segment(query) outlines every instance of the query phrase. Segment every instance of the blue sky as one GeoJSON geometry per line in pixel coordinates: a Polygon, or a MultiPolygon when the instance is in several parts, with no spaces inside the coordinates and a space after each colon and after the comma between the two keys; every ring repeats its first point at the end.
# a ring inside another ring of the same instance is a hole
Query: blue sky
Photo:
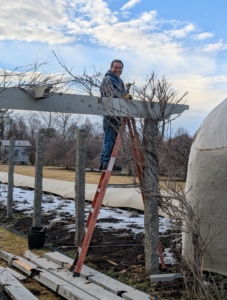
{"type": "Polygon", "coordinates": [[[124,61],[125,67],[121,78],[125,81],[135,81],[138,85],[143,83],[143,79],[153,71],[160,76],[165,75],[179,93],[179,96],[188,91],[187,102],[190,106],[190,110],[186,112],[172,124],[174,130],[181,126],[185,128],[192,134],[196,131],[207,114],[226,97],[227,69],[227,23],[225,19],[227,4],[224,0],[217,1],[193,0],[66,0],[19,0],[2,0],[0,15],[0,69],[10,69],[32,62],[38,55],[39,61],[51,60],[47,71],[54,73],[60,72],[61,70],[52,53],[52,49],[59,51],[66,64],[73,69],[76,75],[81,74],[84,69],[91,73],[94,65],[98,70],[107,71],[111,60],[118,57],[124,61]]]}

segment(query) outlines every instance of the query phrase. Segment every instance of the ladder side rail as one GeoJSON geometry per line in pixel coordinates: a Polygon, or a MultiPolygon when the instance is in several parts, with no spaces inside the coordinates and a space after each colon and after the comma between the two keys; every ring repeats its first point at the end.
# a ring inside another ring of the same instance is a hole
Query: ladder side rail
{"type": "MultiPolygon", "coordinates": [[[[138,156],[137,150],[134,144],[135,139],[132,131],[132,127],[129,119],[128,118],[127,123],[129,131],[130,141],[132,149],[133,156],[136,169],[136,172],[139,180],[140,188],[141,190],[142,186],[142,167],[140,163],[138,161],[139,157],[138,156]]],[[[144,201],[144,196],[142,192],[143,203],[144,201]]]]}
{"type": "Polygon", "coordinates": [[[143,170],[143,155],[141,150],[142,148],[140,138],[138,132],[136,128],[135,120],[134,118],[130,118],[132,123],[132,126],[134,134],[136,147],[139,159],[139,162],[141,166],[141,170],[143,170]]]}
{"type": "Polygon", "coordinates": [[[142,187],[143,169],[143,162],[141,148],[141,144],[139,138],[138,133],[135,128],[132,127],[131,122],[133,118],[131,118],[127,120],[127,124],[129,129],[130,138],[132,149],[134,160],[136,166],[136,170],[140,185],[141,192],[143,200],[144,203],[144,194],[142,191],[142,187]]]}

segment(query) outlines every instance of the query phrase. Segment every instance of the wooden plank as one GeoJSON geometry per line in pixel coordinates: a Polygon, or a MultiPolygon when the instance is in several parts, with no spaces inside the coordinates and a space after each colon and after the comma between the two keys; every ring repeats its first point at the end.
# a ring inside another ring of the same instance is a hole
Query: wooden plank
{"type": "Polygon", "coordinates": [[[60,291],[67,290],[71,291],[70,295],[65,294],[64,298],[68,299],[87,300],[93,300],[97,299],[96,297],[88,294],[88,293],[77,288],[68,283],[64,280],[44,270],[41,271],[40,275],[34,277],[37,281],[48,287],[59,294],[63,296],[63,293],[60,291]]]}
{"type": "Polygon", "coordinates": [[[21,284],[15,277],[8,272],[5,268],[0,266],[0,282],[1,286],[9,285],[13,285],[20,286],[21,284]]]}
{"type": "MultiPolygon", "coordinates": [[[[58,292],[59,295],[67,299],[72,300],[83,300],[98,299],[95,297],[93,297],[88,294],[82,293],[82,290],[81,293],[75,293],[76,287],[68,285],[69,286],[60,286],[58,292]]],[[[111,299],[110,297],[109,299],[111,299]]]]}
{"type": "MultiPolygon", "coordinates": [[[[115,294],[117,294],[123,292],[122,295],[123,298],[129,300],[149,300],[151,296],[120,282],[101,273],[85,265],[83,265],[83,267],[81,271],[81,277],[87,278],[92,282],[115,294]]],[[[62,254],[57,252],[52,252],[54,253],[49,252],[51,253],[45,253],[44,256],[45,257],[49,260],[51,260],[60,266],[62,266],[66,269],[68,269],[71,264],[73,263],[73,259],[69,258],[62,254]]]]}
{"type": "Polygon", "coordinates": [[[24,254],[25,256],[26,254],[26,257],[29,261],[30,256],[32,258],[37,257],[38,258],[41,256],[37,255],[29,250],[26,250],[24,254]]]}
{"type": "Polygon", "coordinates": [[[139,291],[139,290],[134,289],[125,293],[123,293],[121,297],[124,299],[129,300],[149,300],[154,299],[151,296],[145,293],[139,291]]]}
{"type": "MultiPolygon", "coordinates": [[[[12,261],[13,266],[17,267],[17,268],[26,273],[26,274],[31,276],[36,280],[54,291],[58,293],[59,293],[59,289],[60,290],[62,297],[64,293],[66,299],[73,300],[97,300],[97,298],[81,290],[56,276],[38,267],[34,264],[18,256],[12,261]],[[69,292],[71,293],[66,293],[67,290],[71,291],[69,292]]],[[[4,254],[6,259],[8,259],[7,255],[9,254],[6,251],[4,254]]]]}
{"type": "Polygon", "coordinates": [[[98,272],[96,273],[95,271],[94,275],[90,276],[89,279],[90,281],[95,283],[103,287],[112,292],[117,293],[124,291],[125,291],[122,295],[123,298],[129,300],[149,300],[151,296],[138,290],[128,286],[116,280],[98,272]]]}
{"type": "Polygon", "coordinates": [[[183,278],[182,274],[180,273],[172,273],[168,274],[160,274],[150,275],[150,280],[152,283],[157,282],[164,282],[168,281],[166,282],[172,281],[176,279],[183,278]]]}
{"type": "Polygon", "coordinates": [[[64,280],[42,269],[36,267],[36,270],[40,271],[39,275],[34,276],[33,278],[42,284],[46,286],[55,292],[59,293],[59,290],[61,286],[61,290],[71,290],[70,297],[65,299],[79,299],[84,300],[82,299],[91,300],[98,299],[81,290],[69,284],[64,280]]]}
{"type": "Polygon", "coordinates": [[[17,268],[26,274],[30,276],[31,275],[35,273],[35,272],[39,273],[40,271],[41,270],[36,270],[36,265],[35,265],[31,263],[29,263],[25,260],[20,257],[16,257],[12,262],[12,266],[16,267],[17,268]]]}
{"type": "MultiPolygon", "coordinates": [[[[35,111],[41,111],[58,112],[82,114],[95,115],[105,115],[133,117],[145,117],[152,116],[157,117],[160,113],[160,104],[157,102],[152,102],[152,106],[148,101],[135,100],[129,101],[123,99],[102,97],[102,98],[95,96],[79,95],[63,93],[60,94],[54,93],[48,98],[38,101],[29,95],[32,91],[25,91],[15,88],[0,88],[0,107],[4,108],[35,111]]],[[[170,103],[166,105],[165,113],[165,117],[168,118],[173,114],[180,114],[185,110],[189,109],[189,105],[175,104],[170,103]]]]}
{"type": "Polygon", "coordinates": [[[16,256],[10,253],[8,253],[4,251],[0,251],[0,258],[1,258],[6,261],[8,262],[8,265],[11,261],[11,260],[16,256]]]}
{"type": "MultiPolygon", "coordinates": [[[[51,261],[62,267],[67,268],[67,266],[71,266],[72,262],[73,264],[73,259],[66,256],[58,252],[51,252],[47,253],[44,253],[44,258],[46,258],[51,261]]],[[[28,250],[25,252],[26,253],[28,250]]]]}
{"type": "Polygon", "coordinates": [[[24,253],[24,257],[28,259],[30,261],[36,265],[42,267],[40,268],[44,269],[48,271],[48,270],[57,269],[55,268],[59,269],[63,269],[64,268],[57,265],[53,262],[48,260],[45,258],[38,257],[30,258],[32,257],[28,258],[24,253]]]}
{"type": "Polygon", "coordinates": [[[37,265],[48,271],[52,274],[64,280],[69,283],[86,292],[91,295],[94,295],[97,299],[104,300],[106,299],[117,300],[119,299],[119,297],[111,292],[110,292],[103,288],[98,285],[94,284],[82,277],[75,278],[72,276],[72,272],[69,271],[65,269],[62,269],[60,266],[49,261],[45,258],[41,258],[36,255],[33,256],[33,253],[29,251],[25,251],[27,252],[23,255],[27,258],[29,257],[30,261],[31,261],[37,265]],[[52,267],[50,269],[49,264],[50,262],[52,267]],[[55,265],[55,269],[53,265],[53,263],[55,265]]]}
{"type": "Polygon", "coordinates": [[[13,300],[36,300],[39,298],[37,298],[29,291],[6,269],[0,266],[0,287],[1,285],[4,289],[13,300]]]}
{"type": "Polygon", "coordinates": [[[14,300],[37,300],[39,299],[32,294],[32,293],[22,286],[7,286],[4,288],[8,295],[14,300]]]}
{"type": "Polygon", "coordinates": [[[62,278],[73,285],[83,290],[92,295],[95,295],[96,298],[102,300],[109,300],[107,299],[115,300],[119,300],[119,297],[115,294],[96,284],[91,282],[90,279],[87,280],[81,277],[74,278],[72,275],[72,272],[71,272],[67,270],[60,270],[56,271],[53,271],[53,274],[62,278]]]}
{"type": "Polygon", "coordinates": [[[26,277],[12,269],[8,267],[7,266],[6,270],[17,279],[20,281],[24,281],[27,277],[26,277]]]}

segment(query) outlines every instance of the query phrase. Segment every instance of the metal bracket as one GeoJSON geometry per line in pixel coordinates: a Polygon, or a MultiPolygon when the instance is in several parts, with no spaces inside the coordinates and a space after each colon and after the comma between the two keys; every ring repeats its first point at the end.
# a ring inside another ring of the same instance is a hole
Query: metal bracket
{"type": "Polygon", "coordinates": [[[38,100],[42,99],[47,98],[50,96],[50,91],[53,87],[53,84],[47,84],[43,85],[35,87],[32,88],[33,92],[33,94],[34,98],[38,100]]]}

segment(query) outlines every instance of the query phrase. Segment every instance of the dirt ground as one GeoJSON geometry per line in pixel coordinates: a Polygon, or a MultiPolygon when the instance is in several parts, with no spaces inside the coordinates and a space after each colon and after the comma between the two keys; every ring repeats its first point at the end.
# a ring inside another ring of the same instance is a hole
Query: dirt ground
{"type": "MultiPolygon", "coordinates": [[[[151,284],[149,279],[145,274],[145,266],[143,242],[144,238],[143,234],[134,234],[131,229],[113,229],[103,230],[97,225],[104,220],[99,219],[95,228],[87,255],[86,264],[114,278],[154,296],[157,295],[159,300],[164,299],[182,299],[183,282],[180,280],[170,283],[161,283],[151,284]]],[[[22,256],[25,250],[28,249],[28,241],[27,236],[32,223],[32,218],[25,215],[20,211],[14,209],[13,218],[6,218],[6,208],[0,205],[0,222],[5,226],[10,225],[11,228],[25,235],[25,238],[11,233],[3,228],[0,232],[0,249],[22,256]]],[[[46,233],[46,247],[52,247],[52,249],[61,251],[75,259],[76,249],[74,245],[74,233],[70,233],[64,226],[57,224],[50,231],[46,233]]],[[[68,170],[58,167],[43,167],[43,177],[61,180],[71,181],[75,181],[75,170],[68,170]]],[[[59,299],[63,299],[29,277],[26,287],[40,300],[59,299]]],[[[15,165],[14,173],[29,176],[34,176],[34,166],[25,166],[15,165]]],[[[131,178],[117,174],[112,174],[110,184],[132,184],[131,178]]],[[[86,182],[97,184],[100,178],[101,172],[86,172],[86,182]]],[[[170,242],[168,234],[160,238],[163,248],[170,248],[170,242]]],[[[48,224],[49,220],[52,220],[57,216],[53,213],[52,215],[44,216],[42,220],[42,224],[48,224]]],[[[159,272],[179,272],[176,266],[166,265],[167,269],[159,272]]],[[[4,172],[8,172],[8,165],[0,165],[0,171],[4,172]]],[[[71,218],[64,217],[67,222],[76,222],[71,218]]],[[[178,259],[180,255],[178,249],[175,254],[178,259]]],[[[115,223],[120,222],[116,219],[111,220],[115,223]]],[[[45,248],[44,252],[50,251],[50,248],[45,248]]],[[[0,266],[6,263],[0,260],[0,266]]],[[[41,251],[37,254],[42,255],[43,251],[41,251]]]]}
{"type": "MultiPolygon", "coordinates": [[[[98,225],[104,219],[99,219],[93,234],[90,246],[87,254],[86,263],[92,267],[114,278],[152,295],[157,295],[159,299],[181,299],[182,294],[181,291],[183,284],[181,280],[171,283],[164,283],[151,284],[149,277],[145,276],[143,242],[144,238],[143,234],[134,234],[131,229],[114,229],[102,230],[98,225]]],[[[45,245],[53,248],[50,249],[60,250],[75,259],[76,249],[74,245],[74,233],[69,233],[67,229],[60,224],[56,224],[50,231],[46,233],[46,238],[45,245]]],[[[9,225],[14,229],[27,236],[32,223],[32,218],[21,214],[21,212],[15,210],[12,218],[5,218],[5,207],[0,206],[1,222],[9,225]]],[[[7,243],[7,235],[12,234],[2,228],[3,237],[0,241],[0,246],[1,250],[9,251],[17,255],[23,255],[24,251],[28,249],[27,242],[27,238],[23,238],[18,236],[13,237],[13,242],[7,243]]],[[[34,279],[28,279],[33,282],[27,283],[27,288],[36,291],[36,297],[41,300],[48,299],[63,299],[50,291],[44,287],[41,288],[39,283],[34,283],[34,279]]],[[[164,248],[169,247],[170,243],[169,237],[161,237],[161,241],[164,248]]],[[[53,219],[57,216],[53,214],[50,216],[44,216],[42,220],[42,224],[48,224],[49,220],[53,219]]],[[[167,265],[167,270],[161,270],[164,272],[177,272],[176,267],[172,267],[171,265],[167,265]]],[[[71,218],[64,218],[65,221],[74,223],[76,221],[71,218]]],[[[115,223],[119,222],[116,218],[111,220],[115,223]]],[[[43,251],[51,251],[48,248],[43,251]]],[[[42,256],[42,251],[38,254],[42,256]]],[[[179,256],[179,252],[176,254],[179,256]]]]}

